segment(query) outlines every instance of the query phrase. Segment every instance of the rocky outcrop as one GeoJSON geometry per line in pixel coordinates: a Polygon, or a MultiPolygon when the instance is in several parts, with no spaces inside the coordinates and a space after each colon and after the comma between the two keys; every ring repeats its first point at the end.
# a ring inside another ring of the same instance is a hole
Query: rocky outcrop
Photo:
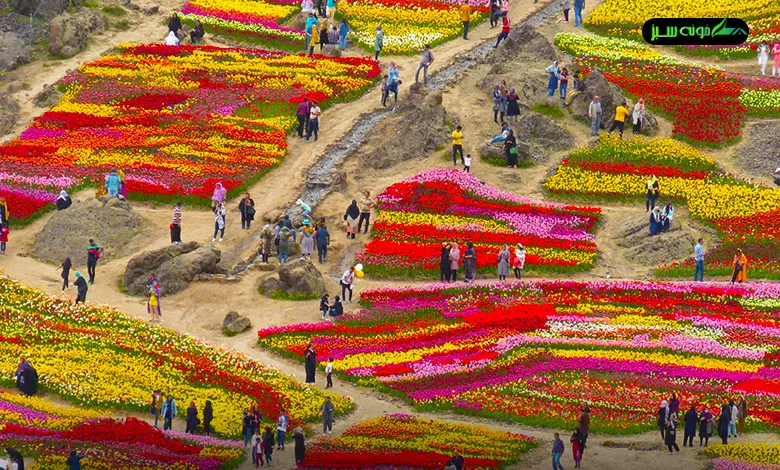
{"type": "Polygon", "coordinates": [[[52,55],[60,57],[72,57],[86,47],[88,39],[89,33],[96,32],[105,29],[108,25],[108,21],[100,12],[90,9],[82,9],[75,13],[71,14],[69,13],[58,16],[49,23],[49,45],[48,50],[52,55]]]}
{"type": "Polygon", "coordinates": [[[734,152],[734,156],[738,163],[746,169],[754,176],[758,176],[768,178],[780,164],[780,146],[777,145],[777,137],[780,132],[780,122],[774,121],[756,123],[749,127],[743,138],[744,143],[738,150],[734,152]]]}
{"type": "Polygon", "coordinates": [[[0,31],[0,72],[10,71],[21,65],[30,61],[31,57],[32,49],[22,36],[16,32],[12,31],[4,32],[0,31]]]}
{"type": "Polygon", "coordinates": [[[568,133],[552,119],[544,115],[533,112],[529,112],[520,119],[513,127],[517,138],[529,145],[533,154],[538,155],[545,154],[551,151],[568,149],[574,147],[574,138],[568,133]]]}
{"type": "Polygon", "coordinates": [[[20,113],[20,105],[14,98],[9,95],[4,94],[0,94],[0,138],[10,132],[16,124],[20,113]]]}
{"type": "Polygon", "coordinates": [[[341,50],[337,44],[329,44],[324,46],[322,51],[320,54],[327,57],[341,57],[341,50]]]}
{"type": "Polygon", "coordinates": [[[626,249],[626,258],[645,266],[656,266],[662,263],[684,259],[692,253],[694,242],[692,236],[681,228],[680,221],[676,219],[671,223],[670,230],[653,236],[649,232],[649,214],[626,220],[615,234],[618,244],[626,249]]]}
{"type": "Polygon", "coordinates": [[[508,37],[501,44],[495,53],[488,60],[495,64],[500,61],[515,60],[520,54],[550,62],[557,59],[557,54],[555,49],[550,42],[533,27],[527,24],[524,24],[511,30],[508,37]]]}
{"type": "Polygon", "coordinates": [[[52,107],[57,104],[61,94],[57,89],[56,85],[46,85],[41,92],[40,92],[33,98],[33,102],[36,107],[44,108],[48,108],[52,107]]]}
{"type": "MultiPolygon", "coordinates": [[[[497,165],[505,165],[506,159],[506,154],[504,148],[503,143],[493,144],[486,142],[480,148],[480,153],[483,158],[490,163],[497,165]]],[[[517,142],[518,152],[518,161],[530,159],[535,159],[532,154],[530,146],[520,141],[517,142]]]]}
{"type": "Polygon", "coordinates": [[[205,273],[223,273],[218,265],[221,258],[221,251],[210,245],[202,246],[196,242],[189,242],[182,245],[173,245],[160,249],[142,253],[134,257],[128,262],[123,279],[123,286],[126,291],[135,295],[140,295],[145,292],[146,284],[150,273],[154,273],[160,284],[161,292],[165,295],[174,294],[183,290],[199,275],[205,273]]]}
{"type": "Polygon", "coordinates": [[[299,258],[282,265],[278,270],[274,277],[270,277],[263,283],[262,288],[263,292],[267,295],[282,292],[282,297],[286,294],[293,298],[315,298],[323,295],[326,291],[325,282],[322,275],[310,261],[299,258]]]}
{"type": "Polygon", "coordinates": [[[222,324],[223,328],[223,333],[229,336],[233,336],[249,330],[252,326],[251,322],[248,317],[241,316],[238,312],[232,311],[225,316],[222,324]]]}
{"type": "Polygon", "coordinates": [[[50,19],[63,12],[69,5],[80,6],[82,0],[10,0],[8,5],[17,13],[26,16],[34,15],[48,19],[50,19]]]}
{"type": "Polygon", "coordinates": [[[121,256],[123,250],[134,236],[139,234],[145,225],[144,220],[134,212],[128,203],[115,197],[103,196],[99,198],[91,198],[81,201],[75,199],[69,208],[57,212],[51,217],[37,237],[30,254],[43,261],[58,264],[66,257],[70,257],[75,266],[85,266],[88,241],[92,237],[103,249],[103,259],[121,256]]]}

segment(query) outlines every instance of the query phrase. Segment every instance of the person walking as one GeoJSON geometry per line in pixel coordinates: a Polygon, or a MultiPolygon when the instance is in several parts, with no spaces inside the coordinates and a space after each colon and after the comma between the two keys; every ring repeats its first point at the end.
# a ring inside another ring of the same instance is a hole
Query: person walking
{"type": "Polygon", "coordinates": [[[89,239],[88,243],[87,252],[87,267],[89,278],[89,284],[94,284],[96,273],[96,267],[97,263],[101,256],[103,250],[93,239],[89,239]]]}
{"type": "Polygon", "coordinates": [[[470,154],[466,154],[463,163],[464,167],[463,171],[467,173],[470,173],[470,169],[472,161],[472,158],[470,154]]]}
{"type": "Polygon", "coordinates": [[[580,468],[581,463],[583,456],[585,445],[585,438],[583,434],[579,428],[575,428],[570,440],[571,446],[572,444],[573,459],[575,463],[575,468],[580,468]]]}
{"type": "Polygon", "coordinates": [[[509,129],[507,135],[506,139],[504,141],[505,156],[506,160],[507,168],[512,168],[516,169],[518,162],[518,150],[516,140],[513,133],[512,129],[509,129]]]}
{"type": "Polygon", "coordinates": [[[516,123],[520,114],[519,101],[519,96],[513,87],[506,96],[506,116],[509,123],[516,123]]]}
{"type": "Polygon", "coordinates": [[[214,189],[211,200],[211,206],[212,210],[216,210],[219,205],[226,202],[227,191],[225,187],[223,186],[221,182],[217,182],[214,189]]]}
{"type": "Polygon", "coordinates": [[[567,94],[568,84],[569,72],[567,67],[562,67],[560,74],[560,82],[559,89],[560,99],[563,105],[565,103],[567,94]]]}
{"type": "Polygon", "coordinates": [[[340,285],[342,289],[342,299],[349,303],[352,303],[352,298],[353,290],[355,285],[356,269],[354,265],[344,272],[340,280],[340,285]],[[347,300],[346,294],[348,290],[349,294],[349,298],[347,300]]]}
{"type": "Polygon", "coordinates": [[[760,67],[762,75],[765,75],[770,49],[766,42],[762,42],[757,48],[758,58],[758,63],[760,67]]]}
{"type": "Polygon", "coordinates": [[[645,117],[645,108],[644,99],[640,98],[638,102],[634,106],[632,113],[632,119],[633,127],[632,132],[636,135],[641,134],[642,125],[643,125],[645,117]]]}
{"type": "Polygon", "coordinates": [[[429,44],[425,44],[423,49],[419,51],[422,55],[421,56],[421,60],[417,68],[415,75],[415,84],[419,84],[419,74],[422,69],[424,77],[423,83],[426,85],[428,84],[427,74],[428,68],[434,61],[434,56],[431,50],[429,44]]]}
{"type": "Polygon", "coordinates": [[[585,0],[574,0],[575,25],[576,28],[583,25],[582,11],[584,7],[585,0]]]}
{"type": "Polygon", "coordinates": [[[693,404],[689,410],[686,413],[684,417],[684,442],[683,447],[690,446],[688,447],[693,447],[693,441],[696,434],[697,426],[699,419],[698,414],[694,405],[693,404]]]}
{"type": "Polygon", "coordinates": [[[309,343],[305,351],[304,350],[305,368],[306,376],[305,383],[315,383],[316,373],[316,352],[314,347],[312,343],[309,343]]]}
{"type": "Polygon", "coordinates": [[[463,24],[463,40],[468,40],[468,36],[470,21],[471,10],[469,5],[468,0],[464,0],[460,8],[461,20],[463,24]]]}
{"type": "Polygon", "coordinates": [[[467,283],[475,280],[476,276],[476,252],[473,243],[469,241],[467,243],[467,247],[465,251],[463,260],[465,281],[467,283]]]}
{"type": "Polygon", "coordinates": [[[324,45],[330,45],[330,37],[329,35],[330,31],[330,27],[327,16],[319,26],[319,35],[320,39],[319,43],[320,47],[320,52],[322,53],[324,45]]]}
{"type": "Polygon", "coordinates": [[[147,312],[150,316],[150,323],[161,322],[161,308],[160,304],[161,290],[157,280],[153,280],[151,284],[147,288],[147,312]]]}
{"type": "Polygon", "coordinates": [[[0,224],[0,254],[5,254],[6,249],[9,238],[10,229],[8,222],[4,222],[0,224]]]}
{"type": "Polygon", "coordinates": [[[500,8],[501,0],[490,0],[489,4],[490,10],[490,29],[494,28],[498,23],[498,19],[500,15],[500,8]]]}
{"type": "Polygon", "coordinates": [[[712,433],[712,423],[713,415],[708,410],[706,406],[702,406],[702,411],[699,417],[699,432],[700,448],[703,442],[705,448],[708,444],[708,440],[712,433]]]}
{"type": "Polygon", "coordinates": [[[314,237],[315,231],[311,225],[309,219],[303,219],[303,226],[301,230],[300,246],[302,258],[306,260],[309,260],[312,253],[313,253],[315,245],[314,237]]]}
{"type": "Polygon", "coordinates": [[[154,427],[158,429],[158,424],[164,399],[162,395],[161,390],[153,390],[151,401],[151,413],[154,417],[154,427]]]}
{"type": "Polygon", "coordinates": [[[339,47],[342,52],[346,49],[346,42],[347,36],[350,32],[350,28],[346,18],[342,18],[339,28],[339,47]]]}
{"type": "Polygon", "coordinates": [[[369,228],[371,212],[376,203],[376,202],[371,196],[369,191],[365,191],[360,201],[360,217],[358,223],[357,232],[360,232],[363,224],[365,221],[365,228],[363,233],[367,234],[369,228]]]}
{"type": "Polygon", "coordinates": [[[388,98],[391,91],[394,95],[394,102],[397,102],[399,89],[398,88],[401,83],[400,78],[400,72],[395,62],[391,62],[388,71],[388,85],[387,96],[388,98]]]}
{"type": "Polygon", "coordinates": [[[591,122],[591,136],[598,136],[602,120],[601,118],[602,114],[602,108],[599,96],[594,96],[593,99],[589,105],[588,112],[588,117],[591,122]]]}
{"type": "Polygon", "coordinates": [[[330,235],[325,225],[320,225],[317,229],[314,236],[316,243],[318,254],[318,259],[321,264],[327,259],[327,249],[329,245],[330,241],[330,235]]]}
{"type": "Polygon", "coordinates": [[[748,410],[747,403],[744,396],[740,395],[737,401],[736,405],[738,412],[737,430],[740,437],[744,436],[745,429],[746,419],[748,415],[748,410]]]}
{"type": "Polygon", "coordinates": [[[738,283],[747,282],[746,268],[748,261],[741,248],[738,248],[734,257],[733,262],[731,284],[738,283]]]}
{"type": "MultiPolygon", "coordinates": [[[[252,417],[250,414],[248,409],[244,409],[241,420],[242,428],[242,435],[244,439],[244,446],[246,447],[252,438],[252,417]]],[[[254,462],[254,449],[252,452],[253,460],[253,464],[254,462]]]]}
{"type": "Polygon", "coordinates": [[[77,290],[77,296],[75,302],[76,304],[85,302],[88,289],[88,285],[86,280],[79,270],[74,272],[75,278],[74,285],[77,290]]]}
{"type": "Polygon", "coordinates": [[[265,430],[263,437],[263,449],[265,456],[266,464],[270,467],[272,460],[272,456],[274,449],[274,435],[270,427],[266,425],[265,430]]]}
{"type": "Polygon", "coordinates": [[[676,413],[672,413],[669,417],[666,423],[666,431],[665,435],[664,442],[668,449],[671,455],[673,449],[678,452],[680,451],[679,447],[676,442],[677,417],[676,413]]]}
{"type": "Polygon", "coordinates": [[[298,125],[296,128],[299,138],[304,138],[304,133],[307,129],[308,116],[310,111],[308,99],[304,97],[301,102],[298,106],[296,110],[296,118],[298,121],[298,125]]]}
{"type": "Polygon", "coordinates": [[[450,282],[457,282],[457,273],[460,261],[461,254],[457,243],[452,243],[449,255],[450,263],[450,282]]]}
{"type": "Polygon", "coordinates": [[[181,237],[181,233],[182,213],[181,208],[183,204],[182,202],[178,202],[174,205],[172,217],[172,222],[170,226],[170,233],[171,243],[177,245],[182,245],[181,237]]]}
{"type": "Polygon", "coordinates": [[[296,466],[305,460],[305,436],[303,431],[301,427],[296,427],[294,431],[294,436],[295,446],[294,450],[296,466]]]}
{"type": "Polygon", "coordinates": [[[332,388],[333,386],[332,378],[333,364],[333,358],[329,358],[327,363],[325,367],[326,379],[326,384],[325,388],[332,388]]]}
{"type": "Polygon", "coordinates": [[[654,210],[656,202],[660,195],[660,186],[658,181],[655,175],[652,173],[646,182],[646,197],[645,201],[646,205],[646,212],[649,212],[650,210],[654,210]]]}
{"type": "Polygon", "coordinates": [[[66,257],[60,265],[55,269],[61,270],[61,278],[63,279],[62,292],[69,288],[69,272],[72,267],[72,263],[70,257],[66,257]]]}
{"type": "Polygon", "coordinates": [[[190,434],[195,434],[197,429],[198,421],[199,421],[197,409],[194,402],[191,401],[186,414],[186,426],[185,433],[190,434]]]}
{"type": "MultiPolygon", "coordinates": [[[[507,38],[509,33],[511,29],[511,23],[508,15],[503,15],[502,20],[502,29],[500,33],[497,38],[496,44],[494,45],[494,49],[498,49],[497,48],[503,40],[507,38]]],[[[504,2],[505,5],[508,5],[508,2],[504,2]]]]}
{"type": "Polygon", "coordinates": [[[332,428],[334,417],[335,408],[331,400],[330,396],[326,396],[324,402],[320,408],[320,413],[322,418],[323,428],[323,434],[332,434],[332,428]]]}
{"type": "Polygon", "coordinates": [[[276,439],[277,450],[284,450],[285,446],[286,436],[289,424],[289,418],[284,408],[281,408],[279,417],[277,419],[277,441],[276,439]]]}
{"type": "Polygon", "coordinates": [[[721,439],[723,445],[728,444],[729,431],[729,427],[731,419],[731,404],[723,404],[721,407],[721,411],[720,415],[718,419],[718,434],[721,439]]]}
{"type": "Polygon", "coordinates": [[[343,218],[346,222],[346,228],[347,238],[355,239],[358,228],[358,222],[360,215],[360,209],[357,203],[357,200],[353,200],[351,204],[347,208],[343,218]]]}
{"type": "Polygon", "coordinates": [[[251,451],[253,462],[255,468],[259,468],[259,466],[264,466],[263,456],[265,452],[264,445],[264,440],[259,428],[257,428],[252,432],[251,441],[251,451]]]}
{"type": "Polygon", "coordinates": [[[314,55],[314,48],[320,43],[319,22],[311,24],[311,37],[308,44],[309,48],[309,52],[308,54],[310,57],[314,55]]]}
{"type": "Polygon", "coordinates": [[[10,213],[7,201],[5,197],[0,197],[0,223],[8,223],[10,218],[10,213]]]}
{"type": "Polygon", "coordinates": [[[451,247],[449,243],[443,242],[441,251],[440,262],[440,282],[449,282],[450,276],[450,261],[449,256],[451,247]]]}
{"type": "Polygon", "coordinates": [[[553,97],[558,88],[561,71],[560,67],[558,66],[559,62],[556,60],[544,70],[549,75],[548,80],[548,97],[553,97]]]}
{"type": "Polygon", "coordinates": [[[497,84],[494,88],[493,93],[493,106],[494,122],[499,124],[499,115],[502,123],[507,109],[507,99],[504,93],[497,84]]]}
{"type": "Polygon", "coordinates": [[[105,186],[108,196],[119,196],[121,187],[121,180],[116,170],[112,170],[107,176],[105,180],[105,186]]]}
{"type": "Polygon", "coordinates": [[[219,233],[219,241],[222,242],[223,241],[226,222],[225,219],[226,215],[226,211],[224,203],[220,202],[214,210],[215,219],[214,228],[214,232],[212,240],[212,244],[217,241],[217,236],[219,233]]]}
{"type": "Polygon", "coordinates": [[[451,135],[452,139],[452,154],[453,162],[454,166],[457,166],[457,157],[459,153],[461,163],[462,165],[464,161],[464,156],[462,143],[463,137],[462,126],[458,125],[451,135]]]}
{"type": "Polygon", "coordinates": [[[564,470],[560,460],[565,450],[564,444],[560,437],[559,433],[555,433],[554,438],[552,450],[552,464],[553,470],[564,470]]]}
{"type": "Polygon", "coordinates": [[[305,142],[309,142],[313,133],[315,143],[318,139],[319,123],[319,118],[321,114],[321,110],[316,101],[312,100],[309,112],[309,118],[307,126],[307,134],[305,138],[305,142]]]}
{"type": "Polygon", "coordinates": [[[59,195],[55,202],[55,204],[57,211],[64,210],[68,208],[73,204],[71,199],[65,190],[61,190],[59,195]]]}
{"type": "Polygon", "coordinates": [[[614,120],[608,132],[611,133],[613,130],[618,129],[622,140],[624,129],[626,117],[629,113],[625,99],[620,105],[616,107],[614,120]]]}
{"type": "Polygon", "coordinates": [[[507,245],[505,243],[501,248],[497,256],[498,270],[498,277],[500,281],[505,281],[509,273],[510,257],[510,253],[507,245]]]}
{"type": "Polygon", "coordinates": [[[571,0],[561,0],[560,3],[561,6],[563,11],[563,23],[568,25],[569,21],[569,13],[571,5],[571,0]]]}
{"type": "Polygon", "coordinates": [[[213,407],[211,401],[207,400],[203,409],[203,428],[206,435],[210,437],[211,427],[211,423],[213,420],[213,407]]]}
{"type": "Polygon", "coordinates": [[[524,266],[526,258],[526,252],[522,244],[518,243],[514,251],[514,255],[512,258],[511,263],[516,280],[517,279],[522,279],[522,273],[524,266]]]}
{"type": "Polygon", "coordinates": [[[168,395],[162,406],[161,413],[163,417],[163,430],[166,431],[172,429],[172,420],[176,417],[177,411],[176,403],[172,396],[168,395]]]}
{"type": "Polygon", "coordinates": [[[378,61],[378,58],[383,48],[383,39],[384,35],[382,30],[381,25],[377,25],[374,41],[375,61],[378,61]]]}
{"type": "Polygon", "coordinates": [[[239,205],[239,211],[241,215],[241,221],[242,229],[250,229],[252,220],[254,220],[254,216],[256,212],[254,206],[255,204],[249,193],[247,192],[240,202],[239,205]]]}

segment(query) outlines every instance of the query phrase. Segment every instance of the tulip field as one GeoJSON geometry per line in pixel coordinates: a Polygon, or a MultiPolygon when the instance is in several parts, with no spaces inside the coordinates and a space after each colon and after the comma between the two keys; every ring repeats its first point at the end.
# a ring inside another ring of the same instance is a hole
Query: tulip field
{"type": "Polygon", "coordinates": [[[780,425],[780,321],[780,284],[748,284],[735,287],[711,283],[583,282],[561,281],[519,281],[375,289],[360,294],[365,309],[335,322],[307,323],[259,330],[260,346],[297,359],[311,341],[321,357],[333,357],[333,370],[344,379],[402,397],[421,410],[444,410],[552,428],[563,428],[576,421],[582,406],[587,405],[595,415],[591,429],[604,434],[638,433],[654,428],[659,399],[676,391],[684,410],[692,404],[714,407],[738,392],[746,396],[752,407],[747,430],[762,430],[780,425]]]}
{"type": "Polygon", "coordinates": [[[196,20],[201,21],[207,33],[221,35],[244,42],[292,52],[302,50],[305,36],[303,31],[280,25],[301,11],[299,0],[190,0],[181,10],[182,21],[192,26],[196,20]]]}
{"type": "Polygon", "coordinates": [[[427,420],[408,415],[388,415],[351,426],[339,437],[318,442],[306,451],[306,458],[298,468],[309,469],[362,469],[403,468],[440,470],[456,450],[465,458],[469,469],[486,470],[502,468],[519,460],[521,455],[536,446],[536,439],[527,436],[492,430],[486,427],[427,420]]]}
{"type": "Polygon", "coordinates": [[[705,454],[710,457],[714,457],[713,464],[715,470],[780,470],[780,444],[774,444],[760,443],[756,444],[738,443],[730,441],[728,445],[717,444],[707,448],[705,454]]]}
{"type": "MultiPolygon", "coordinates": [[[[382,25],[384,37],[382,50],[384,54],[416,54],[427,43],[432,47],[462,35],[463,27],[459,8],[462,4],[462,0],[342,0],[337,3],[337,18],[346,18],[351,26],[354,41],[360,46],[370,51],[374,51],[374,42],[377,26],[382,25]]],[[[489,15],[489,9],[483,0],[469,0],[471,11],[471,27],[485,20],[489,15]]]]}
{"type": "Polygon", "coordinates": [[[780,5],[770,0],[756,0],[693,2],[682,0],[659,0],[650,2],[633,0],[605,0],[584,19],[586,28],[605,36],[642,40],[642,25],[648,20],[654,18],[740,18],[746,22],[750,30],[748,40],[745,44],[737,46],[677,46],[678,51],[693,55],[716,55],[724,59],[739,58],[752,58],[756,56],[756,48],[763,40],[772,43],[780,40],[780,5]]]}
{"type": "Polygon", "coordinates": [[[526,270],[539,273],[587,271],[593,264],[596,256],[596,247],[593,234],[600,215],[598,208],[540,202],[505,192],[484,184],[471,174],[452,170],[431,170],[406,179],[389,187],[377,197],[380,216],[372,228],[374,237],[356,257],[357,261],[365,265],[366,274],[416,278],[422,276],[438,276],[442,242],[457,242],[463,256],[466,241],[473,241],[477,254],[477,271],[484,273],[494,273],[501,245],[522,243],[527,250],[526,270]]]}
{"type": "Polygon", "coordinates": [[[112,168],[124,169],[129,197],[180,200],[207,204],[216,183],[221,182],[234,195],[242,188],[257,181],[269,168],[279,164],[286,151],[286,132],[294,127],[296,105],[305,97],[327,104],[356,98],[372,84],[381,71],[373,60],[358,58],[313,58],[247,49],[151,45],[123,45],[118,52],[80,66],[78,72],[65,77],[58,83],[64,94],[56,106],[39,117],[18,139],[0,147],[0,195],[8,198],[13,218],[26,219],[52,206],[60,189],[74,190],[101,183],[112,168]]]}
{"type": "MultiPolygon", "coordinates": [[[[212,400],[214,411],[213,429],[222,436],[237,437],[241,432],[241,409],[258,406],[265,418],[275,420],[281,407],[287,409],[293,424],[302,424],[317,417],[318,408],[326,393],[301,383],[244,355],[128,317],[106,306],[84,305],[73,306],[68,300],[53,297],[4,277],[0,277],[0,366],[0,386],[15,387],[15,373],[20,357],[26,357],[38,371],[40,388],[75,403],[93,408],[122,409],[148,413],[152,390],[159,389],[175,398],[182,414],[190,400],[201,410],[206,400],[212,400]]],[[[350,411],[354,406],[349,399],[333,395],[333,401],[338,412],[350,411]]]]}
{"type": "MultiPolygon", "coordinates": [[[[731,273],[731,262],[736,248],[742,248],[749,260],[748,276],[777,279],[780,274],[780,235],[776,219],[780,211],[780,191],[750,183],[719,171],[713,160],[700,151],[672,139],[638,137],[631,140],[622,140],[616,135],[601,135],[597,146],[585,147],[573,151],[543,185],[550,193],[568,197],[595,197],[606,200],[634,199],[639,205],[645,194],[645,182],[651,173],[658,177],[661,195],[658,204],[663,205],[667,199],[686,204],[691,216],[716,226],[722,238],[722,243],[717,249],[708,251],[706,273],[714,275],[726,275],[731,273]]],[[[693,277],[694,265],[692,260],[661,267],[656,273],[663,277],[693,277]]]]}
{"type": "Polygon", "coordinates": [[[12,447],[19,451],[27,458],[35,458],[39,468],[66,468],[66,461],[71,451],[87,455],[82,461],[83,468],[144,469],[216,470],[223,468],[235,468],[243,459],[244,450],[242,442],[225,440],[170,431],[164,432],[140,420],[133,418],[119,419],[98,417],[96,413],[82,408],[56,406],[45,400],[0,392],[0,447],[12,447]]]}

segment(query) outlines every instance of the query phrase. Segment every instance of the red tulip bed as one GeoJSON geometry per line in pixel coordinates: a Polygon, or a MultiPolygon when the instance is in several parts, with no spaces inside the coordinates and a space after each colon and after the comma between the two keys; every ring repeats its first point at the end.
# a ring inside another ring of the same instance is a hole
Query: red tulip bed
{"type": "Polygon", "coordinates": [[[539,202],[504,192],[480,182],[475,176],[460,171],[431,170],[406,179],[387,188],[378,198],[379,217],[372,229],[374,237],[355,258],[364,265],[367,273],[374,275],[413,277],[438,275],[442,243],[457,242],[463,256],[468,240],[473,243],[477,252],[477,272],[490,273],[495,272],[498,252],[503,244],[514,245],[521,242],[527,250],[526,270],[535,273],[557,273],[583,271],[591,268],[597,254],[593,234],[600,215],[598,208],[539,202]]]}
{"type": "Polygon", "coordinates": [[[88,186],[101,186],[106,175],[112,168],[124,169],[129,198],[182,200],[206,204],[219,181],[233,194],[258,180],[267,170],[279,164],[286,151],[286,132],[295,126],[295,108],[305,96],[324,105],[356,98],[372,84],[380,72],[375,62],[362,58],[315,58],[249,49],[152,45],[129,45],[112,54],[81,66],[78,72],[64,77],[58,84],[64,95],[55,107],[38,118],[19,138],[0,147],[0,195],[11,200],[10,212],[13,219],[27,219],[52,206],[60,189],[76,190],[88,186]]]}
{"type": "Polygon", "coordinates": [[[379,469],[394,468],[407,470],[442,469],[456,450],[464,457],[465,468],[477,470],[499,469],[518,461],[523,454],[537,445],[535,439],[527,436],[494,430],[481,426],[451,423],[423,419],[408,415],[395,414],[364,421],[350,427],[341,436],[334,439],[322,440],[306,450],[305,459],[298,468],[309,469],[379,469]]]}
{"type": "Polygon", "coordinates": [[[58,407],[39,399],[27,399],[20,396],[0,393],[0,447],[13,447],[28,458],[35,458],[40,468],[65,468],[67,459],[72,450],[85,457],[81,463],[86,468],[132,469],[137,468],[153,469],[210,470],[235,468],[242,462],[244,453],[243,442],[222,440],[217,438],[162,431],[140,420],[131,417],[127,419],[82,417],[93,414],[83,409],[58,407]]]}
{"type": "Polygon", "coordinates": [[[737,394],[744,394],[751,406],[747,429],[757,431],[780,425],[780,284],[748,284],[735,286],[712,283],[512,281],[495,283],[433,284],[421,287],[375,289],[360,295],[365,308],[336,322],[308,323],[259,330],[260,346],[300,360],[302,351],[311,342],[320,357],[333,358],[333,369],[341,378],[404,398],[420,410],[444,410],[559,429],[571,427],[584,405],[593,411],[592,429],[603,434],[622,434],[642,432],[654,428],[658,403],[675,392],[686,410],[692,405],[713,409],[737,394]]]}

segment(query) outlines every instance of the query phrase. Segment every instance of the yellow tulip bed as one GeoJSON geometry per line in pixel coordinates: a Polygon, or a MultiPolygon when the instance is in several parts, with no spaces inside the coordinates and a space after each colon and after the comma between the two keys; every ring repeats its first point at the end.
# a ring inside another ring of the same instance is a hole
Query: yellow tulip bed
{"type": "MultiPolygon", "coordinates": [[[[64,299],[56,298],[4,277],[0,277],[0,379],[0,386],[11,386],[21,356],[30,361],[37,370],[41,389],[90,408],[119,409],[148,412],[153,390],[158,389],[173,396],[180,404],[195,402],[199,409],[210,399],[214,409],[213,429],[221,435],[233,437],[241,434],[241,410],[257,405],[265,419],[275,421],[281,407],[287,410],[293,423],[302,424],[317,417],[318,409],[326,393],[297,381],[242,354],[130,318],[106,306],[86,305],[74,306],[64,299]]],[[[339,413],[351,411],[353,405],[349,399],[331,395],[339,413]]]]}
{"type": "Polygon", "coordinates": [[[83,468],[96,469],[148,469],[211,470],[235,468],[242,462],[244,453],[243,442],[222,440],[212,437],[194,435],[171,431],[163,432],[136,418],[117,419],[110,417],[101,417],[100,413],[82,408],[57,406],[43,399],[0,392],[0,448],[11,447],[22,453],[26,458],[35,458],[36,464],[32,469],[66,468],[69,455],[73,450],[83,457],[82,462],[83,468]]]}
{"type": "MultiPolygon", "coordinates": [[[[597,147],[584,147],[573,152],[558,168],[556,173],[545,182],[545,188],[551,193],[565,196],[610,199],[614,200],[639,199],[647,193],[645,183],[651,174],[657,176],[662,200],[668,198],[685,203],[691,215],[714,225],[722,232],[723,243],[718,250],[712,251],[707,256],[709,274],[729,274],[731,270],[731,259],[737,247],[742,248],[748,257],[754,277],[780,279],[780,243],[777,236],[776,214],[780,212],[780,191],[743,181],[719,172],[712,160],[690,146],[667,139],[636,138],[622,141],[617,135],[601,135],[597,147]]],[[[689,261],[661,267],[656,273],[661,276],[686,277],[693,274],[693,262],[689,261]]]]}
{"type": "Polygon", "coordinates": [[[585,20],[585,27],[604,36],[637,39],[642,39],[642,25],[648,20],[654,18],[739,18],[745,20],[751,30],[748,40],[744,45],[734,46],[689,46],[676,48],[681,52],[696,55],[708,55],[715,54],[725,59],[755,57],[757,45],[764,41],[774,42],[780,39],[780,4],[772,0],[719,0],[700,2],[690,2],[682,0],[661,0],[655,1],[633,0],[604,0],[585,20]]]}
{"type": "Polygon", "coordinates": [[[732,441],[726,445],[720,444],[709,446],[705,452],[707,456],[715,457],[713,464],[715,470],[780,470],[780,444],[758,443],[736,443],[732,441]]]}
{"type": "Polygon", "coordinates": [[[406,468],[439,470],[444,467],[455,451],[465,458],[466,468],[478,470],[498,469],[518,461],[523,453],[537,446],[536,439],[527,436],[494,430],[481,426],[451,423],[423,419],[408,415],[396,414],[364,421],[349,428],[338,438],[319,442],[306,451],[306,458],[299,468],[310,469],[335,469],[406,468]]]}
{"type": "MultiPolygon", "coordinates": [[[[453,0],[342,0],[337,3],[337,18],[347,18],[355,41],[360,46],[370,51],[374,51],[377,26],[381,26],[384,34],[382,53],[387,54],[415,54],[427,43],[432,47],[462,35],[463,27],[460,9],[462,2],[453,0]]],[[[471,7],[471,27],[483,21],[490,13],[484,1],[468,0],[471,7]]]]}

